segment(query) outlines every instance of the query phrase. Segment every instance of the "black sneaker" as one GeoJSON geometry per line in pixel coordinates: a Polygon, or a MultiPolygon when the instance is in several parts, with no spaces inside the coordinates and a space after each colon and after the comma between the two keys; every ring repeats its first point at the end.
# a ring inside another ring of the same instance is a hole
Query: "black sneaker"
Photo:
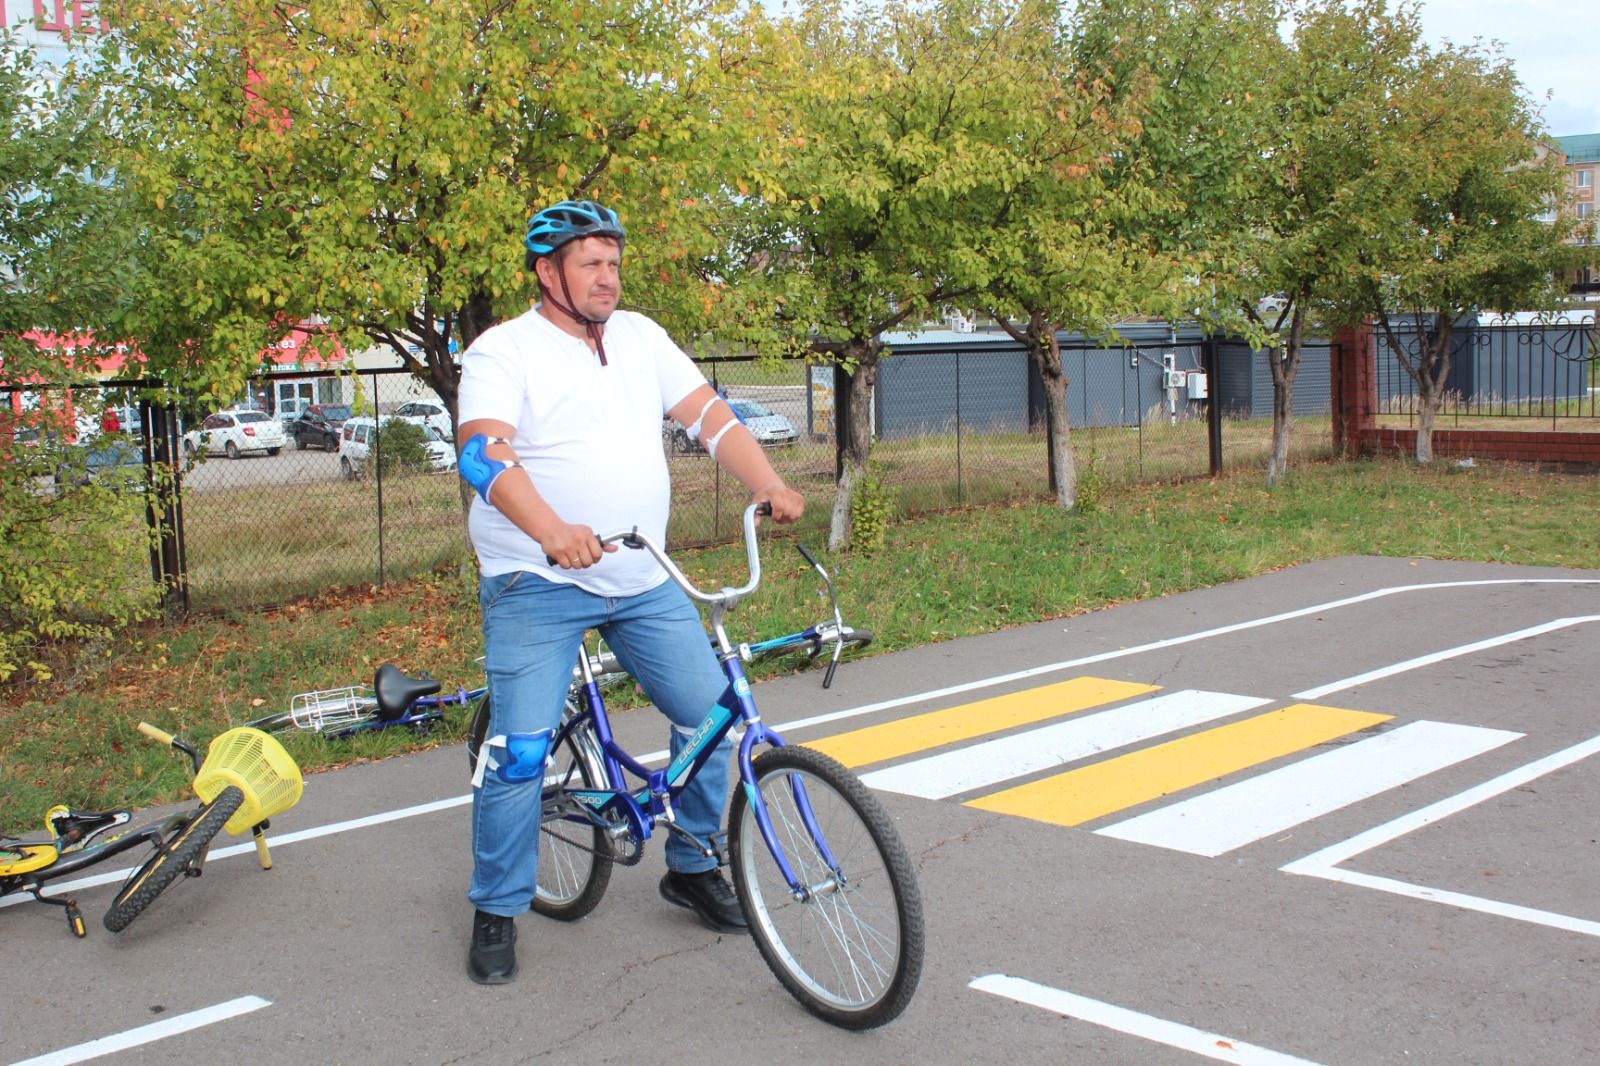
{"type": "Polygon", "coordinates": [[[515,944],[516,934],[513,918],[495,915],[478,910],[475,915],[467,968],[470,979],[480,984],[501,984],[509,982],[516,972],[515,944]]]}
{"type": "Polygon", "coordinates": [[[670,902],[695,911],[705,925],[717,932],[747,932],[749,927],[735,893],[716,868],[699,873],[687,874],[669,870],[660,883],[660,894],[670,902]]]}

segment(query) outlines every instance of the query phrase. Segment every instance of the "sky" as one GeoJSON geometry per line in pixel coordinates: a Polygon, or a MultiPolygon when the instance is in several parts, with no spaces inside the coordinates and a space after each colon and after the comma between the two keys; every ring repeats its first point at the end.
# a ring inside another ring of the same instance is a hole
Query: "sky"
{"type": "Polygon", "coordinates": [[[1425,37],[1432,45],[1449,41],[1462,46],[1479,39],[1500,41],[1530,98],[1538,105],[1548,132],[1555,136],[1600,133],[1600,81],[1595,75],[1597,53],[1595,33],[1600,6],[1593,0],[1420,0],[1420,16],[1425,37]]]}

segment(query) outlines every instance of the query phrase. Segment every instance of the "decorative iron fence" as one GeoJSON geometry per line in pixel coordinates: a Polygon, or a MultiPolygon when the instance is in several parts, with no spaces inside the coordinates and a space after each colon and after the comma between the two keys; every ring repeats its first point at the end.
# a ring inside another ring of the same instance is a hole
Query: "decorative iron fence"
{"type": "MultiPolygon", "coordinates": [[[[1591,311],[1581,316],[1530,317],[1525,321],[1467,321],[1454,327],[1439,426],[1473,424],[1467,420],[1510,419],[1549,421],[1551,429],[1561,429],[1567,420],[1600,418],[1600,334],[1591,311]]],[[[1385,334],[1379,330],[1376,380],[1380,415],[1404,415],[1408,427],[1418,415],[1420,400],[1416,383],[1405,370],[1385,334]]],[[[1417,331],[1409,318],[1394,323],[1401,353],[1415,366],[1429,335],[1417,331]]]]}

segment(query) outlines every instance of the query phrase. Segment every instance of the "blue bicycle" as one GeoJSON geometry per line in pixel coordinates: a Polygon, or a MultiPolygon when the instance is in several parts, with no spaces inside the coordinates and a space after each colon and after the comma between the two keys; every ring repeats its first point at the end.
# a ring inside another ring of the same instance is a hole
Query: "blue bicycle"
{"type": "MultiPolygon", "coordinates": [[[[695,740],[665,768],[651,770],[623,750],[615,738],[590,653],[578,656],[579,692],[568,704],[551,747],[545,777],[536,911],[559,920],[576,920],[592,912],[602,899],[615,865],[635,865],[656,829],[687,835],[671,818],[676,799],[735,726],[744,727],[736,752],[741,786],[734,791],[727,832],[710,841],[688,837],[703,854],[731,867],[734,885],[760,954],[785,988],[809,1011],[832,1024],[859,1030],[884,1025],[905,1010],[921,977],[925,935],[920,893],[909,857],[888,815],[873,794],[839,762],[810,748],[789,745],[761,720],[738,651],[722,625],[726,613],[758,587],[761,574],[753,505],[743,516],[750,577],[745,585],[709,593],[695,588],[652,539],[635,531],[613,533],[600,540],[650,552],[690,598],[711,608],[712,641],[730,686],[695,733],[695,740]]],[[[474,764],[488,724],[482,704],[469,736],[474,764]]]]}
{"type": "MultiPolygon", "coordinates": [[[[404,726],[423,733],[457,707],[473,707],[468,731],[469,751],[474,757],[487,729],[490,707],[484,685],[441,694],[442,682],[427,675],[411,676],[390,662],[377,667],[372,683],[305,692],[293,696],[289,710],[266,715],[245,724],[276,735],[306,730],[329,739],[342,739],[373,731],[404,726]]],[[[843,652],[868,647],[874,639],[871,630],[845,624],[839,607],[835,585],[827,570],[804,545],[796,544],[798,552],[822,579],[830,608],[830,616],[804,629],[770,639],[735,646],[745,664],[787,656],[811,661],[829,655],[822,686],[830,687],[843,652]]],[[[629,677],[602,642],[586,653],[591,676],[603,690],[629,677]]],[[[574,704],[581,700],[584,682],[582,670],[575,666],[568,697],[574,704]]]]}

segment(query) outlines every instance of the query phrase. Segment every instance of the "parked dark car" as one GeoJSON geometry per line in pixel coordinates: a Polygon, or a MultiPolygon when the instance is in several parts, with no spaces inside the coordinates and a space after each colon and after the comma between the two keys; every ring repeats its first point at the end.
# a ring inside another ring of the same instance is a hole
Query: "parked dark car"
{"type": "Polygon", "coordinates": [[[353,416],[350,405],[314,404],[306,407],[294,418],[285,423],[285,428],[293,439],[296,448],[316,447],[336,451],[339,447],[340,431],[347,420],[353,416]]]}
{"type": "Polygon", "coordinates": [[[146,476],[142,451],[137,441],[126,434],[104,434],[65,448],[60,464],[55,468],[55,481],[58,486],[70,485],[83,486],[97,481],[118,491],[144,492],[146,476]]]}

